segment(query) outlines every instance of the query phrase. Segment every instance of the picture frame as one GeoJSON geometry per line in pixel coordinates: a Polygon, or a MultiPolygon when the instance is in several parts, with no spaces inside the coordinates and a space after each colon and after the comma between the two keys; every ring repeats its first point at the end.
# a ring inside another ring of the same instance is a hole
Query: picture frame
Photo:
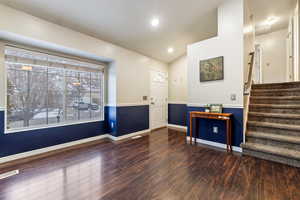
{"type": "Polygon", "coordinates": [[[201,60],[199,64],[200,72],[200,82],[214,81],[219,80],[224,80],[224,56],[220,56],[218,57],[212,58],[204,60],[201,60]]]}

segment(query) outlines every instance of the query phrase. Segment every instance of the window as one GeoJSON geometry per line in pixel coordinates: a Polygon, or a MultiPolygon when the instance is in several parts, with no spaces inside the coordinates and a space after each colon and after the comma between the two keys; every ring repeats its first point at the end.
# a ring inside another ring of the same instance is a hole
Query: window
{"type": "Polygon", "coordinates": [[[66,58],[16,48],[7,46],[5,50],[5,62],[7,78],[7,96],[6,129],[11,130],[38,127],[59,124],[65,124],[86,121],[103,120],[104,116],[104,110],[103,101],[104,97],[103,80],[104,79],[103,66],[66,58]]]}

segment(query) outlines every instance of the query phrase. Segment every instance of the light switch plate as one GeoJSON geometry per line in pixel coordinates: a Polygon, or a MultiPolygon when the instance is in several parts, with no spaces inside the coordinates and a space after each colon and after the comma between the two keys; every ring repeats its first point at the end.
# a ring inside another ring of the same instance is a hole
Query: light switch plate
{"type": "Polygon", "coordinates": [[[233,101],[236,101],[236,94],[231,94],[230,98],[232,102],[233,101]]]}

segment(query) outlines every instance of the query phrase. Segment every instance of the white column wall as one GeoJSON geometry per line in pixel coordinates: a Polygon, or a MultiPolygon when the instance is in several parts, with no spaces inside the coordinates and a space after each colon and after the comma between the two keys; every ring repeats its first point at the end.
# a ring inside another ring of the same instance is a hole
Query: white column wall
{"type": "Polygon", "coordinates": [[[243,107],[243,95],[244,57],[243,24],[243,0],[226,0],[218,9],[218,36],[210,39],[193,44],[188,46],[188,105],[202,105],[214,103],[220,103],[224,105],[224,107],[243,107]],[[203,60],[216,57],[224,55],[224,80],[207,82],[200,82],[200,71],[199,66],[200,60],[203,60]],[[236,99],[234,102],[230,98],[232,94],[236,94],[236,99]]]}

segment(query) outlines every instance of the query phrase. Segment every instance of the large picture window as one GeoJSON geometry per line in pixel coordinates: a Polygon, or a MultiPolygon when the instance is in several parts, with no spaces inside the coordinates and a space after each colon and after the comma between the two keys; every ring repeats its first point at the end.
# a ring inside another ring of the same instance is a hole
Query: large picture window
{"type": "Polygon", "coordinates": [[[103,101],[104,97],[103,80],[104,79],[103,66],[57,56],[10,47],[5,47],[5,61],[7,82],[6,121],[6,130],[12,130],[39,127],[58,124],[64,124],[88,121],[103,120],[104,114],[104,110],[103,101]]]}

